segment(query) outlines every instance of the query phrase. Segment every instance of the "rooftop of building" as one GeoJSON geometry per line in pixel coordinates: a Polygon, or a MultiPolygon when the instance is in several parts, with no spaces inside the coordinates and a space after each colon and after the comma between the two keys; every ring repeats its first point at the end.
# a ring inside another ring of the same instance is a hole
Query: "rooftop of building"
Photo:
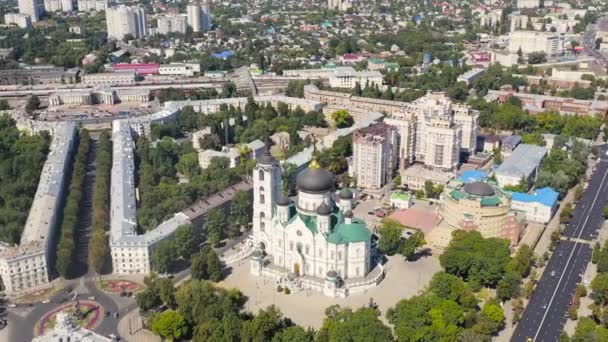
{"type": "Polygon", "coordinates": [[[498,168],[495,172],[497,175],[501,175],[515,177],[527,177],[534,172],[534,171],[540,164],[547,153],[547,149],[545,147],[527,144],[519,144],[511,154],[498,168]]]}
{"type": "Polygon", "coordinates": [[[488,180],[488,176],[487,172],[480,170],[469,170],[464,172],[456,179],[464,183],[481,182],[488,180]]]}
{"type": "Polygon", "coordinates": [[[559,193],[549,187],[545,187],[535,190],[532,194],[517,192],[511,192],[511,196],[513,201],[522,202],[535,202],[548,207],[554,207],[558,203],[559,193]]]}

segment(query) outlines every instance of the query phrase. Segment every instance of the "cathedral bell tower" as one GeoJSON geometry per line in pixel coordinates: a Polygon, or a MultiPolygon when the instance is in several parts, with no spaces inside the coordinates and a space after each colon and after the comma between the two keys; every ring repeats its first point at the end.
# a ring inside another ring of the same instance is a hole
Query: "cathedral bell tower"
{"type": "Polygon", "coordinates": [[[276,215],[275,208],[275,203],[281,196],[282,171],[277,161],[272,157],[267,148],[258,160],[253,172],[253,235],[254,243],[262,250],[270,248],[270,240],[266,238],[270,232],[272,222],[272,218],[276,215]]]}

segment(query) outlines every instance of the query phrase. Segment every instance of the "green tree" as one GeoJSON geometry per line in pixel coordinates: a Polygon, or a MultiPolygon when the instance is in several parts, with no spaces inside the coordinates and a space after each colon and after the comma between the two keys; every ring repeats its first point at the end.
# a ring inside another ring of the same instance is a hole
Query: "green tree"
{"type": "Polygon", "coordinates": [[[354,124],[354,120],[350,114],[347,110],[337,110],[331,114],[331,117],[334,122],[335,126],[339,128],[343,128],[352,126],[354,124]]]}
{"type": "Polygon", "coordinates": [[[158,243],[156,248],[154,250],[152,258],[155,269],[162,273],[168,273],[169,269],[174,263],[177,256],[176,249],[173,243],[170,241],[165,240],[158,243]]]}
{"type": "Polygon", "coordinates": [[[207,238],[209,242],[212,246],[217,246],[224,236],[224,231],[228,224],[226,216],[222,209],[214,209],[208,212],[207,218],[207,222],[206,227],[207,238]]]}
{"type": "Polygon", "coordinates": [[[416,253],[418,248],[426,244],[424,239],[424,235],[421,231],[417,231],[406,239],[402,244],[401,254],[407,259],[410,260],[416,253]]]}
{"type": "Polygon", "coordinates": [[[597,302],[603,306],[608,303],[608,273],[600,273],[592,280],[591,285],[593,296],[597,302]]]}
{"type": "Polygon", "coordinates": [[[448,273],[456,275],[467,281],[473,280],[484,286],[496,286],[499,280],[503,277],[507,263],[510,261],[509,242],[506,240],[495,238],[484,239],[479,232],[473,231],[469,232],[461,231],[454,231],[452,240],[444,252],[440,257],[440,263],[448,273]]]}
{"type": "Polygon", "coordinates": [[[378,248],[388,255],[393,255],[402,251],[403,247],[403,243],[402,236],[403,226],[395,220],[389,219],[384,219],[381,224],[378,233],[379,231],[380,238],[378,242],[378,248]]]}
{"type": "Polygon", "coordinates": [[[369,308],[361,308],[355,311],[348,308],[344,308],[334,305],[326,309],[326,317],[321,328],[317,334],[316,341],[365,341],[394,341],[390,328],[384,324],[379,318],[380,313],[377,309],[369,308]]]}
{"type": "Polygon", "coordinates": [[[500,304],[495,301],[488,301],[483,307],[480,313],[478,322],[473,328],[480,333],[487,335],[493,335],[497,333],[504,325],[504,313],[500,304]]]}
{"type": "Polygon", "coordinates": [[[513,272],[507,272],[503,278],[498,282],[497,289],[497,295],[500,300],[504,301],[509,299],[514,298],[519,296],[521,292],[521,287],[522,281],[520,275],[513,272]]]}
{"type": "Polygon", "coordinates": [[[149,323],[151,329],[155,334],[160,336],[164,339],[172,341],[175,340],[180,340],[188,334],[189,327],[185,319],[178,311],[171,310],[167,310],[163,312],[152,316],[149,323]]]}
{"type": "Polygon", "coordinates": [[[222,271],[223,267],[222,263],[216,253],[211,247],[206,254],[206,259],[207,271],[209,276],[209,280],[216,282],[221,280],[222,276],[222,271]]]}
{"type": "Polygon", "coordinates": [[[209,275],[207,269],[207,257],[205,252],[201,251],[201,252],[194,254],[191,259],[190,272],[192,278],[197,280],[208,279],[209,275]]]}
{"type": "Polygon", "coordinates": [[[40,108],[41,103],[38,97],[39,96],[33,95],[29,97],[25,107],[25,111],[29,114],[33,114],[32,113],[40,108]]]}
{"type": "Polygon", "coordinates": [[[186,225],[182,225],[177,228],[174,234],[173,247],[174,245],[176,256],[185,260],[189,260],[191,256],[195,251],[197,247],[198,243],[196,236],[193,231],[192,225],[188,224],[186,225]]]}

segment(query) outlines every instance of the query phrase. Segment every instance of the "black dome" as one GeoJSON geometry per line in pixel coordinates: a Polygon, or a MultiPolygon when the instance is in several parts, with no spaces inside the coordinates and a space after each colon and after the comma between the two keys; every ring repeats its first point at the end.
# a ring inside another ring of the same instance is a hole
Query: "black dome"
{"type": "Polygon", "coordinates": [[[277,161],[276,160],[270,153],[268,149],[265,149],[261,156],[257,160],[259,164],[266,165],[271,165],[275,163],[277,161]]]}
{"type": "Polygon", "coordinates": [[[489,184],[481,182],[474,182],[472,183],[466,184],[464,187],[464,191],[469,194],[471,195],[480,196],[490,196],[494,194],[494,190],[493,189],[489,184]]]}
{"type": "Polygon", "coordinates": [[[324,202],[316,209],[316,213],[319,215],[321,215],[326,216],[331,214],[331,207],[324,202]]]}
{"type": "Polygon", "coordinates": [[[297,186],[299,190],[306,192],[319,193],[326,192],[332,189],[334,182],[334,178],[332,174],[326,170],[319,168],[308,168],[298,174],[296,181],[297,186]]]}
{"type": "Polygon", "coordinates": [[[326,273],[326,277],[330,279],[334,279],[338,277],[337,271],[336,273],[334,270],[331,270],[326,273]]]}
{"type": "Polygon", "coordinates": [[[347,218],[353,218],[353,212],[351,210],[347,210],[344,214],[344,217],[347,218]]]}
{"type": "Polygon", "coordinates": [[[340,199],[353,199],[354,196],[353,195],[352,191],[347,188],[343,188],[339,193],[339,195],[338,195],[340,199]]]}
{"type": "Polygon", "coordinates": [[[276,201],[276,204],[280,206],[287,206],[291,204],[292,202],[290,198],[281,194],[276,201]]]}

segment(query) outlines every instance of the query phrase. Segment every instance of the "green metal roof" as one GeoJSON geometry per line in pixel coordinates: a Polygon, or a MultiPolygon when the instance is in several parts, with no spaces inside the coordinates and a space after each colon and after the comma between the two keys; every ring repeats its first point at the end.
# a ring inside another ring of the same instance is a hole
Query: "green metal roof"
{"type": "Polygon", "coordinates": [[[465,195],[461,192],[457,190],[454,190],[450,192],[450,194],[454,199],[458,200],[462,199],[465,195]]]}
{"type": "Polygon", "coordinates": [[[300,214],[299,215],[295,215],[288,223],[292,223],[295,219],[299,217],[305,225],[313,234],[317,234],[318,233],[316,221],[316,217],[300,214]]]}
{"type": "MultiPolygon", "coordinates": [[[[331,216],[331,224],[333,227],[327,239],[329,243],[338,244],[361,242],[366,242],[370,241],[371,233],[364,222],[358,219],[353,219],[350,224],[345,224],[343,213],[341,212],[334,212],[331,216]]],[[[298,214],[293,216],[288,222],[288,225],[299,217],[300,219],[313,234],[318,234],[317,224],[317,220],[315,216],[310,216],[302,214],[298,214]]]]}
{"type": "Polygon", "coordinates": [[[390,195],[391,199],[404,200],[409,200],[411,196],[410,195],[409,193],[401,192],[395,192],[390,195]]]}
{"type": "Polygon", "coordinates": [[[489,197],[481,199],[481,205],[484,206],[497,206],[501,204],[502,202],[499,198],[495,197],[489,197]]]}
{"type": "Polygon", "coordinates": [[[335,244],[339,244],[359,242],[366,242],[370,241],[371,233],[367,227],[365,223],[357,219],[353,219],[351,224],[347,224],[343,221],[335,226],[332,232],[328,237],[328,242],[335,244]]]}

